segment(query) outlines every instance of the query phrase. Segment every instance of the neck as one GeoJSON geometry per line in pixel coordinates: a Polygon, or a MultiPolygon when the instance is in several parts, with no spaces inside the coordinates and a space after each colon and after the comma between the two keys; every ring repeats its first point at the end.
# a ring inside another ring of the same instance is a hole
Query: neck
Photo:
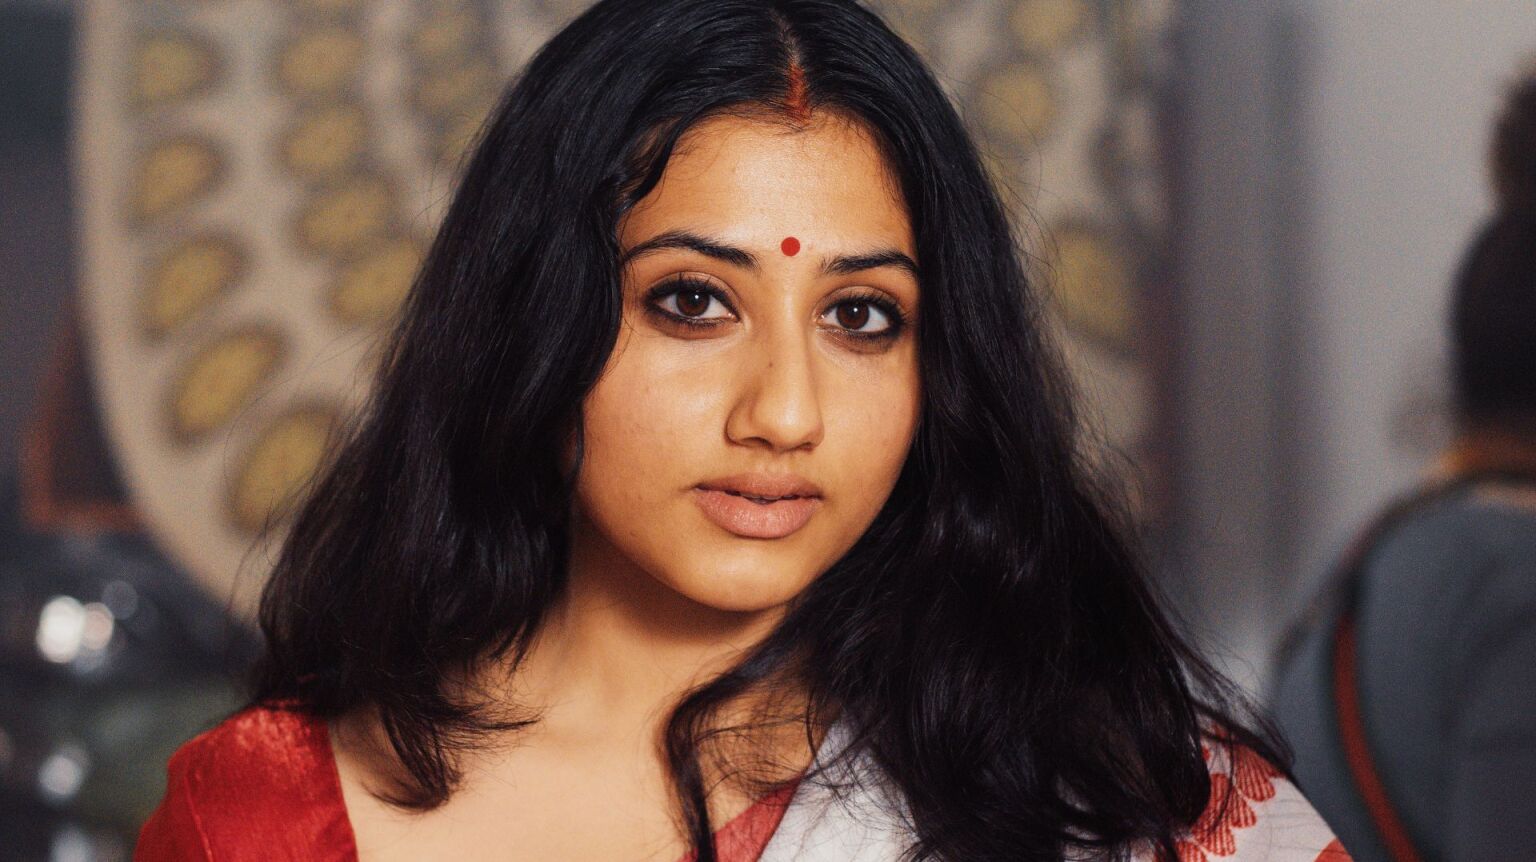
{"type": "Polygon", "coordinates": [[[574,532],[567,588],[561,600],[548,614],[515,676],[516,698],[541,710],[544,731],[583,744],[623,739],[655,740],[665,718],[686,692],[727,670],[772,631],[784,613],[782,607],[752,612],[727,611],[698,604],[632,563],[581,519],[574,532]]]}

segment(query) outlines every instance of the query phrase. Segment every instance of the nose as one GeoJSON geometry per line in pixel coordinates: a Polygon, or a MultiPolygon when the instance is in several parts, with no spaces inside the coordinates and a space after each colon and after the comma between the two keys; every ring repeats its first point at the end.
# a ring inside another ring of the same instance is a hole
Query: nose
{"type": "Polygon", "coordinates": [[[747,349],[750,353],[739,365],[740,380],[739,395],[727,420],[726,434],[734,442],[747,445],[765,446],[776,451],[814,448],[822,439],[824,429],[814,358],[811,354],[811,345],[804,333],[781,332],[754,339],[747,349]]]}

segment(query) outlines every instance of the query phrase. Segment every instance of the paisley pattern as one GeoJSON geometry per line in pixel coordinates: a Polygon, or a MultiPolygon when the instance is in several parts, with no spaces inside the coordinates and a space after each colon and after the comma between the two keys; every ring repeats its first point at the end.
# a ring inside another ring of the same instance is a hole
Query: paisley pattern
{"type": "Polygon", "coordinates": [[[185,32],[166,31],[143,34],[134,63],[134,101],[146,108],[170,104],[184,100],[211,88],[222,69],[215,48],[204,40],[185,32]]]}
{"type": "Polygon", "coordinates": [[[131,203],[131,218],[141,223],[167,217],[183,210],[192,203],[210,193],[222,178],[226,159],[216,144],[203,137],[189,135],[175,137],[153,144],[142,156],[138,164],[131,203]]]}
{"type": "Polygon", "coordinates": [[[203,347],[184,364],[182,374],[173,384],[168,412],[172,431],[179,443],[192,443],[229,424],[261,385],[276,369],[285,352],[284,336],[270,327],[253,326],[219,336],[203,347]]]}
{"type": "Polygon", "coordinates": [[[326,453],[329,437],[339,418],[335,409],[323,402],[312,405],[301,405],[268,423],[245,453],[236,471],[229,495],[229,519],[242,527],[253,532],[265,529],[271,520],[281,520],[297,501],[296,495],[309,481],[326,453]]]}
{"type": "Polygon", "coordinates": [[[249,253],[236,237],[227,233],[204,233],[185,237],[154,261],[143,288],[142,317],[146,336],[152,339],[170,335],[191,321],[228,291],[234,289],[249,265],[249,253]]]}

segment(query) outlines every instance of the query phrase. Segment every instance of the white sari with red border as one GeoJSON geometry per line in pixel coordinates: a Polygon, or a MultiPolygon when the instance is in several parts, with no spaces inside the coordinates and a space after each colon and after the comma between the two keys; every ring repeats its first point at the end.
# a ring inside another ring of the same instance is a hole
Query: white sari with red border
{"type": "MultiPolygon", "coordinates": [[[[1325,822],[1291,782],[1269,763],[1247,748],[1234,747],[1235,755],[1229,758],[1226,746],[1212,744],[1205,751],[1212,782],[1211,802],[1200,819],[1178,843],[1179,862],[1349,862],[1350,858],[1325,822]]],[[[866,779],[839,796],[821,783],[807,780],[798,788],[758,862],[898,862],[911,842],[911,829],[891,811],[904,812],[903,806],[890,804],[888,794],[877,789],[879,785],[866,779]]],[[[853,769],[866,776],[874,774],[872,764],[862,757],[835,773],[841,781],[853,769]]],[[[841,728],[835,725],[826,742],[841,744],[841,728]]],[[[1155,854],[1149,850],[1137,859],[1155,862],[1155,854]]]]}

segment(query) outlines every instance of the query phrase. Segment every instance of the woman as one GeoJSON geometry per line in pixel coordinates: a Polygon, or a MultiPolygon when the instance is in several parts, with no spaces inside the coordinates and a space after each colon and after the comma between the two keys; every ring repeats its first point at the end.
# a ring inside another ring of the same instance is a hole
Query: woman
{"type": "Polygon", "coordinates": [[[1494,131],[1492,168],[1498,208],[1468,247],[1453,288],[1451,327],[1457,436],[1421,488],[1380,516],[1342,568],[1336,588],[1293,635],[1275,696],[1275,715],[1296,743],[1296,775],[1359,858],[1374,860],[1472,860],[1525,858],[1536,843],[1536,593],[1536,74],[1514,85],[1494,131]]]}
{"type": "Polygon", "coordinates": [[[140,858],[253,853],[309,858],[830,860],[918,858],[965,860],[1256,854],[1312,862],[1332,838],[1222,701],[1217,679],[1167,625],[1112,510],[1074,452],[1070,407],[998,199],[956,114],[917,57],[870,13],[846,0],[606,0],[573,22],[537,55],[487,126],[394,336],[372,403],[299,516],[263,601],[267,646],[254,707],[186,747],[171,764],[171,791],[141,840],[140,858]]]}

